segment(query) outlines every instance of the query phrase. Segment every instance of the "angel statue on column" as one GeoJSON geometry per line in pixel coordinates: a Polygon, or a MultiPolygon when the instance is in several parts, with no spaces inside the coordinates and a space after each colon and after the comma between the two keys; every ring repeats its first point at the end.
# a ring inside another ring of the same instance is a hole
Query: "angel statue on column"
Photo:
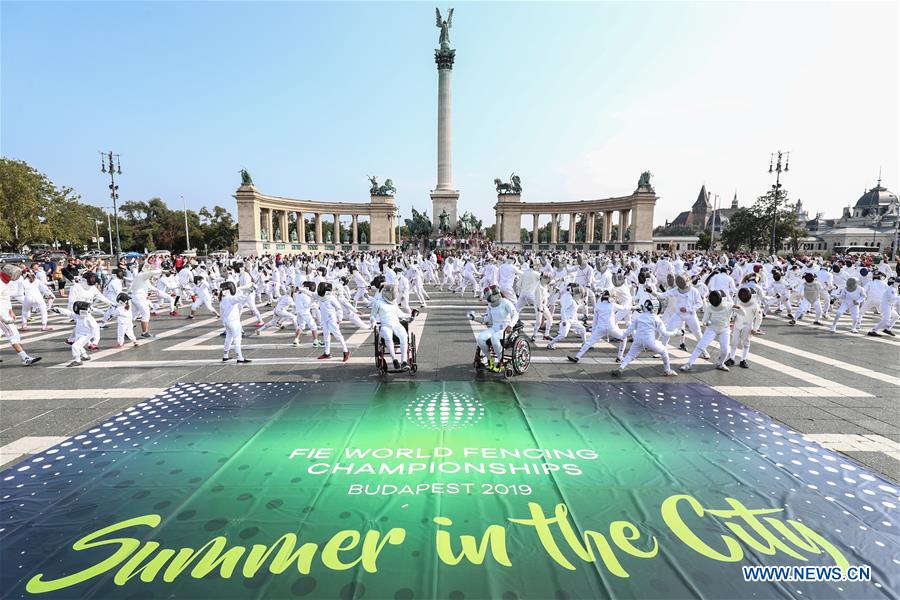
{"type": "Polygon", "coordinates": [[[441,31],[439,41],[441,48],[449,48],[450,41],[449,38],[449,30],[452,26],[453,8],[449,9],[447,20],[442,20],[440,10],[436,7],[436,25],[441,31]]]}

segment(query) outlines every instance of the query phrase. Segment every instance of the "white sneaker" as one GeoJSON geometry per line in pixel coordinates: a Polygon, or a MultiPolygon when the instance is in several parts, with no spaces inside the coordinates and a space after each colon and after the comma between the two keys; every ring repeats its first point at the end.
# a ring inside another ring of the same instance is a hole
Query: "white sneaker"
{"type": "Polygon", "coordinates": [[[710,354],[706,351],[705,350],[701,352],[700,357],[701,358],[705,360],[710,360],[710,354]]]}
{"type": "Polygon", "coordinates": [[[723,364],[718,364],[716,367],[717,371],[718,370],[727,372],[730,371],[729,367],[723,364]]]}
{"type": "Polygon", "coordinates": [[[677,372],[671,369],[669,369],[664,372],[665,376],[677,376],[677,372]]]}
{"type": "Polygon", "coordinates": [[[683,364],[679,369],[684,372],[690,372],[692,368],[691,365],[687,364],[683,364]]]}
{"type": "Polygon", "coordinates": [[[296,340],[292,342],[292,346],[296,347],[300,347],[301,345],[302,344],[298,341],[296,340]]]}
{"type": "Polygon", "coordinates": [[[66,366],[69,367],[73,367],[82,366],[82,362],[80,361],[73,360],[66,366]]]}

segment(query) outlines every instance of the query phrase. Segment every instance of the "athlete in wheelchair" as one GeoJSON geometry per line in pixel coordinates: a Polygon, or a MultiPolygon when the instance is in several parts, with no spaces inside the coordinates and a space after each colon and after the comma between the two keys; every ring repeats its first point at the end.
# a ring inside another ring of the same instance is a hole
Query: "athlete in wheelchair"
{"type": "Polygon", "coordinates": [[[502,373],[508,378],[515,374],[520,375],[527,371],[530,364],[531,353],[529,340],[522,332],[524,324],[521,320],[512,302],[503,297],[497,285],[484,289],[484,296],[488,304],[487,310],[481,317],[469,312],[469,320],[478,321],[486,325],[486,329],[477,336],[477,344],[473,365],[477,371],[485,369],[495,373],[502,373]]]}
{"type": "Polygon", "coordinates": [[[373,300],[370,315],[375,331],[375,359],[376,367],[382,375],[391,372],[409,372],[413,373],[417,372],[416,349],[416,334],[408,332],[409,323],[419,314],[415,309],[409,314],[403,312],[397,304],[398,293],[396,284],[384,284],[373,300]],[[389,354],[393,369],[388,368],[386,354],[389,354]]]}

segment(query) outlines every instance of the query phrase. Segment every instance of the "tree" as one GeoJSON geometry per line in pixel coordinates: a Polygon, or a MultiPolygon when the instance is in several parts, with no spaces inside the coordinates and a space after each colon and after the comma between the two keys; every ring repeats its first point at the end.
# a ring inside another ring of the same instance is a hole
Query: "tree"
{"type": "Polygon", "coordinates": [[[765,232],[763,220],[752,208],[740,208],[732,215],[722,232],[721,241],[724,249],[733,252],[745,247],[751,251],[759,247],[765,241],[765,232]]]}
{"type": "Polygon", "coordinates": [[[201,208],[199,215],[200,219],[200,229],[202,233],[202,242],[212,250],[225,249],[231,251],[235,249],[238,232],[238,227],[234,222],[230,213],[222,207],[215,205],[211,213],[206,207],[201,208]]]}
{"type": "Polygon", "coordinates": [[[496,225],[491,225],[485,229],[485,238],[491,241],[495,241],[495,235],[496,225]]]}
{"type": "Polygon", "coordinates": [[[711,245],[711,233],[705,229],[698,234],[698,240],[696,245],[697,249],[704,250],[709,250],[711,245]]]}
{"type": "Polygon", "coordinates": [[[83,243],[93,237],[93,223],[85,227],[91,216],[81,214],[79,197],[71,188],[55,186],[45,174],[41,173],[23,161],[0,158],[0,247],[17,250],[30,243],[55,241],[59,240],[83,243]]]}

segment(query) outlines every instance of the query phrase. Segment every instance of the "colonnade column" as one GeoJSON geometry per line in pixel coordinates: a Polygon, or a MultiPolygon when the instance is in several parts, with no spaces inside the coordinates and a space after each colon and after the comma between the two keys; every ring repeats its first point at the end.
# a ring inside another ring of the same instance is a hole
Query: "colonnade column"
{"type": "Polygon", "coordinates": [[[358,244],[358,215],[354,214],[352,216],[352,244],[358,244]]]}
{"type": "Polygon", "coordinates": [[[558,216],[555,212],[551,214],[550,233],[550,244],[556,244],[558,240],[558,216]]]}
{"type": "Polygon", "coordinates": [[[288,215],[286,210],[282,210],[280,213],[281,227],[280,226],[281,240],[283,242],[289,242],[288,223],[288,215]]]}
{"type": "Polygon", "coordinates": [[[569,230],[568,243],[573,244],[576,242],[576,223],[577,213],[572,213],[568,216],[570,217],[569,230]]]}
{"type": "Polygon", "coordinates": [[[624,240],[625,220],[625,210],[619,210],[619,220],[616,238],[616,241],[621,242],[624,240]]]}
{"type": "Polygon", "coordinates": [[[334,237],[334,244],[341,244],[340,229],[340,214],[333,214],[334,223],[332,232],[334,237]]]}
{"type": "Polygon", "coordinates": [[[303,213],[299,211],[296,212],[295,230],[298,244],[302,244],[305,243],[305,230],[303,213]]]}
{"type": "Polygon", "coordinates": [[[495,230],[494,241],[497,243],[502,242],[502,214],[500,211],[496,211],[495,216],[495,230]]]}
{"type": "Polygon", "coordinates": [[[274,241],[273,226],[273,212],[271,208],[266,209],[267,236],[267,241],[271,242],[274,241]]]}
{"type": "Polygon", "coordinates": [[[539,239],[538,235],[539,233],[539,214],[533,214],[532,239],[532,244],[539,244],[539,239]]]}
{"type": "Polygon", "coordinates": [[[317,244],[322,244],[323,240],[322,231],[322,223],[321,214],[315,212],[315,240],[317,244]]]}
{"type": "Polygon", "coordinates": [[[586,230],[585,235],[585,241],[589,244],[594,242],[595,213],[591,212],[587,214],[586,230]]]}
{"type": "Polygon", "coordinates": [[[612,219],[613,211],[606,211],[604,215],[603,230],[603,242],[608,243],[612,241],[611,237],[612,223],[612,219]]]}

